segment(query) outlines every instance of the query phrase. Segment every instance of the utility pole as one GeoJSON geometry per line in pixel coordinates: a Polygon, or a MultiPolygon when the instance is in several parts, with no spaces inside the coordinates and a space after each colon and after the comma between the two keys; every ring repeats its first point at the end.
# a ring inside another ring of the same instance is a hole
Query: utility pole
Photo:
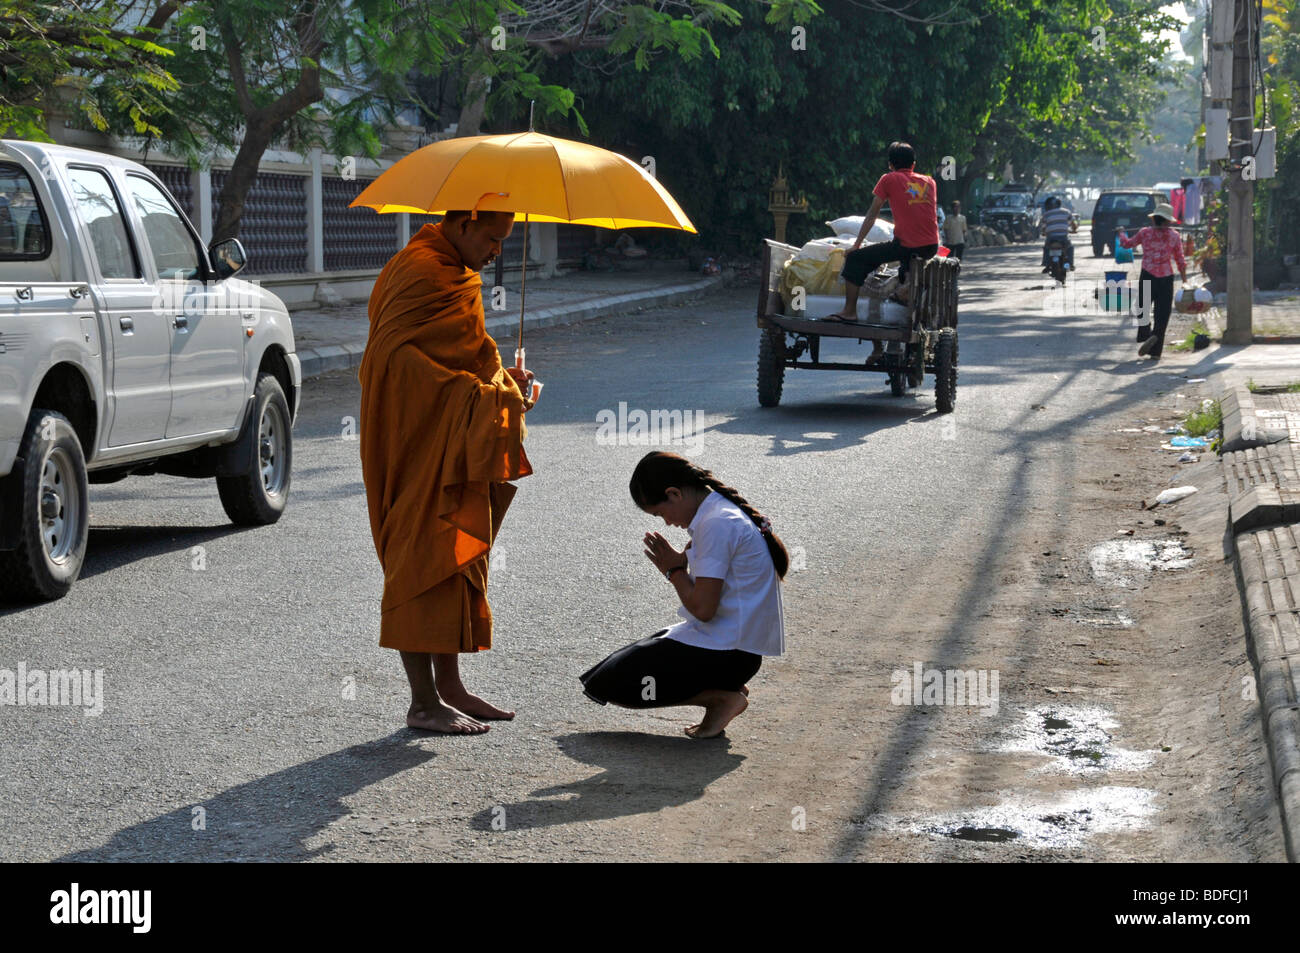
{"type": "Polygon", "coordinates": [[[1234,16],[1231,111],[1229,120],[1231,161],[1225,171],[1228,175],[1229,203],[1227,268],[1227,325],[1223,338],[1224,344],[1250,344],[1252,339],[1253,255],[1253,212],[1254,180],[1243,175],[1243,165],[1254,149],[1254,131],[1251,36],[1253,28],[1253,3],[1249,0],[1233,0],[1234,16]]]}
{"type": "MultiPolygon", "coordinates": [[[[1201,40],[1201,70],[1198,78],[1200,86],[1200,126],[1204,130],[1211,99],[1211,92],[1209,76],[1211,63],[1211,46],[1210,37],[1212,12],[1209,0],[1204,1],[1201,12],[1202,25],[1201,40]]],[[[1195,174],[1199,176],[1206,167],[1207,160],[1204,136],[1198,142],[1195,174]]]]}

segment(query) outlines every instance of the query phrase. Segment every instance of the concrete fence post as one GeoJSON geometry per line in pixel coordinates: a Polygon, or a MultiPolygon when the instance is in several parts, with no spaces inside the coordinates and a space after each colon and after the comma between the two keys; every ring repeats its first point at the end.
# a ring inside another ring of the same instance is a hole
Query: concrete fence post
{"type": "Polygon", "coordinates": [[[324,273],[324,236],[322,170],[322,154],[320,148],[313,148],[309,154],[310,174],[307,186],[307,270],[312,273],[324,273]]]}
{"type": "Polygon", "coordinates": [[[213,226],[211,170],[205,168],[190,171],[193,207],[195,214],[193,223],[198,229],[203,242],[208,245],[212,240],[213,226]]]}

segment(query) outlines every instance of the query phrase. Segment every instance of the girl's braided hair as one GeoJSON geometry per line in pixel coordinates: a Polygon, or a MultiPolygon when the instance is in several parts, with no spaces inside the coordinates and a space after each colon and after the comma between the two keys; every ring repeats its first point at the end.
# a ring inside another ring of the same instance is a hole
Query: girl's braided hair
{"type": "Polygon", "coordinates": [[[733,488],[721,482],[709,471],[674,453],[654,451],[642,458],[634,470],[629,487],[632,498],[638,507],[645,510],[666,500],[666,490],[670,487],[681,489],[689,487],[705,491],[717,492],[741,509],[759,529],[767,545],[778,577],[783,579],[789,567],[789,554],[784,544],[772,530],[768,520],[733,488]]]}

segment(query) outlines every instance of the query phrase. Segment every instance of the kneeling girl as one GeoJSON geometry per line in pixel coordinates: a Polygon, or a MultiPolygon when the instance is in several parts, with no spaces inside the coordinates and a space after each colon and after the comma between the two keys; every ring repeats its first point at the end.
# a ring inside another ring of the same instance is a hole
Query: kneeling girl
{"type": "Polygon", "coordinates": [[[659,532],[644,535],[645,554],[674,588],[681,603],[679,623],[621,649],[580,676],[587,696],[602,704],[610,703],[629,708],[703,706],[702,721],[685,729],[690,738],[716,738],[748,705],[748,682],[759,669],[763,656],[779,656],[784,649],[781,583],[789,564],[788,552],[765,518],[734,489],[679,455],[657,451],[646,455],[635,468],[630,484],[632,499],[643,511],[662,518],[667,525],[686,528],[691,538],[685,551],[678,552],[659,532]]]}

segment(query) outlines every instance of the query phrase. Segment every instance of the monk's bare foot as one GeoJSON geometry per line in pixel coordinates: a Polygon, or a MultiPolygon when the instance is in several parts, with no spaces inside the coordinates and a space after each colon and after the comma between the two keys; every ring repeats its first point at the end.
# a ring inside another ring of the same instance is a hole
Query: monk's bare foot
{"type": "Polygon", "coordinates": [[[444,703],[432,705],[421,705],[413,704],[408,712],[407,724],[410,728],[448,734],[481,734],[489,730],[489,726],[444,703]]]}
{"type": "Polygon", "coordinates": [[[706,707],[704,718],[699,724],[686,728],[685,732],[688,736],[698,740],[717,737],[722,734],[728,724],[748,707],[748,700],[742,692],[719,692],[716,700],[711,700],[706,707]]]}
{"type": "Polygon", "coordinates": [[[462,687],[458,690],[453,689],[445,690],[439,687],[439,693],[445,702],[475,719],[494,720],[512,720],[515,716],[515,712],[498,708],[480,697],[469,692],[462,687]]]}

